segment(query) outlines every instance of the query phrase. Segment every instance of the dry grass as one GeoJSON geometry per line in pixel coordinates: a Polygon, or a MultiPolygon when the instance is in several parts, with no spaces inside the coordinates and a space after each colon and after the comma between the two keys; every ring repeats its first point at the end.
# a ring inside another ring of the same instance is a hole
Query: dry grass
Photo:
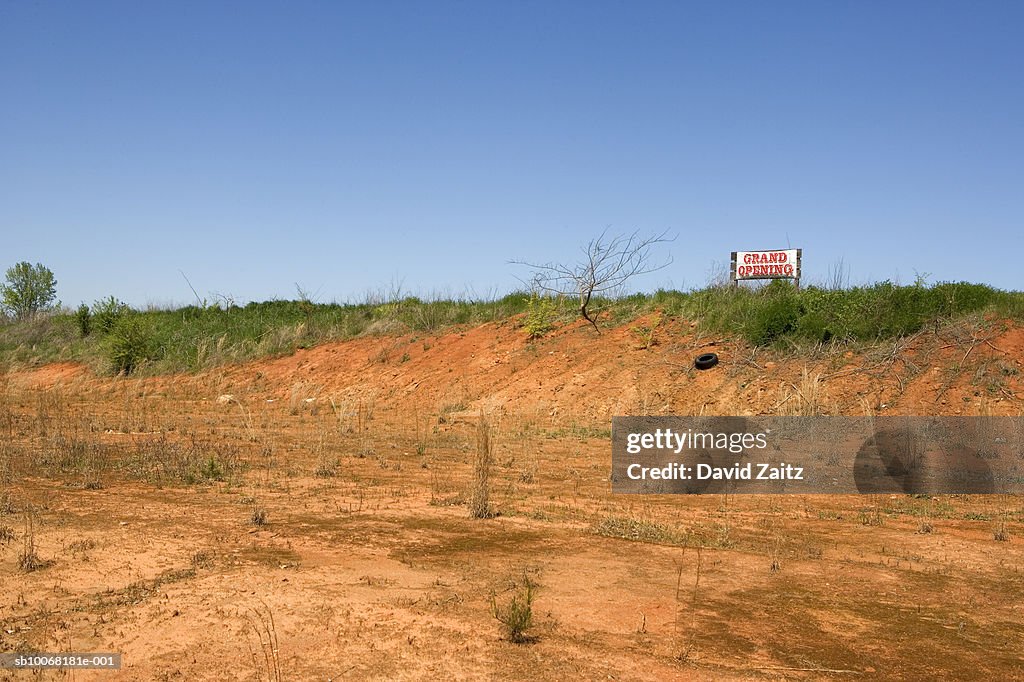
{"type": "Polygon", "coordinates": [[[799,384],[781,384],[779,390],[779,398],[776,408],[776,413],[781,416],[814,416],[823,414],[822,391],[822,378],[820,373],[812,373],[804,366],[799,384]]]}
{"type": "Polygon", "coordinates": [[[997,522],[993,532],[993,539],[999,542],[1009,542],[1011,537],[1007,525],[1005,517],[1001,517],[997,522]]]}
{"type": "Polygon", "coordinates": [[[470,493],[469,506],[471,517],[483,519],[490,517],[494,514],[490,504],[491,470],[494,462],[491,444],[491,428],[487,417],[481,413],[479,417],[476,435],[476,455],[473,466],[473,481],[470,493]]]}
{"type": "Polygon", "coordinates": [[[610,516],[600,520],[592,526],[592,530],[595,534],[603,536],[650,543],[674,545],[685,545],[689,538],[688,534],[668,524],[620,516],[610,516]]]}
{"type": "Polygon", "coordinates": [[[264,507],[258,505],[254,505],[251,511],[249,519],[250,524],[259,527],[266,526],[269,522],[269,515],[267,511],[264,507]]]}
{"type": "Polygon", "coordinates": [[[20,570],[27,573],[35,571],[49,566],[51,562],[41,559],[36,550],[36,543],[35,520],[33,513],[25,513],[24,518],[25,529],[23,536],[23,547],[18,559],[18,566],[20,570]]]}
{"type": "Polygon", "coordinates": [[[683,554],[677,563],[677,577],[675,591],[675,600],[677,605],[676,622],[676,629],[679,646],[676,657],[681,662],[691,661],[698,656],[697,637],[697,621],[700,586],[700,582],[703,566],[702,547],[696,546],[696,563],[694,575],[694,582],[690,595],[688,607],[685,605],[682,590],[682,577],[684,569],[685,547],[683,554]],[[687,610],[690,616],[688,625],[684,623],[687,610]]]}
{"type": "Polygon", "coordinates": [[[250,633],[255,636],[257,641],[254,648],[251,637],[247,637],[247,644],[251,662],[255,672],[257,681],[280,682],[284,679],[281,663],[280,646],[273,611],[261,600],[261,609],[250,608],[246,618],[250,633]]]}

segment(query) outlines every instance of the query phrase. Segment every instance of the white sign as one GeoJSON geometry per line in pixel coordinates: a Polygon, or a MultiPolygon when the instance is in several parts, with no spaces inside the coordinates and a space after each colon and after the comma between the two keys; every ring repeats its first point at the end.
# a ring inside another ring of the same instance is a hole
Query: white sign
{"type": "Polygon", "coordinates": [[[785,250],[757,251],[743,251],[734,253],[732,273],[735,280],[756,279],[785,278],[800,279],[800,249],[787,249],[785,250]]]}

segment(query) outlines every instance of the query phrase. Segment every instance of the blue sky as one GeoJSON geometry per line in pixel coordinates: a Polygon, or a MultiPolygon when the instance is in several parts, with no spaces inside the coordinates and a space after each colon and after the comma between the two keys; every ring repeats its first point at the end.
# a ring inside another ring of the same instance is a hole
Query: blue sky
{"type": "Polygon", "coordinates": [[[519,285],[510,259],[571,260],[599,232],[675,232],[671,267],[635,282],[641,288],[702,286],[733,250],[801,246],[808,280],[825,279],[841,259],[854,283],[886,279],[970,280],[1023,289],[1019,254],[1024,250],[1024,4],[1017,2],[548,2],[0,2],[0,265],[39,260],[55,271],[63,303],[75,305],[111,294],[136,305],[193,300],[182,271],[203,296],[216,292],[243,301],[294,296],[296,282],[324,300],[351,300],[401,283],[405,292],[477,295],[506,292],[519,285]]]}

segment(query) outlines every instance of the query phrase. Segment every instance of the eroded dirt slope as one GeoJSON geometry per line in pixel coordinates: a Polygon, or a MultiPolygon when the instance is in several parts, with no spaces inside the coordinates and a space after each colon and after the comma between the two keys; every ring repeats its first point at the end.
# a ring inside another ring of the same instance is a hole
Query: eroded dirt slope
{"type": "MultiPolygon", "coordinates": [[[[533,413],[587,425],[606,424],[613,414],[770,414],[812,410],[826,414],[1018,414],[1024,394],[1024,328],[997,319],[972,328],[965,325],[925,331],[897,342],[881,343],[856,351],[822,347],[791,353],[753,349],[733,340],[700,335],[695,325],[654,315],[597,334],[584,323],[570,325],[534,342],[512,321],[430,335],[371,336],[299,350],[294,355],[224,367],[195,376],[159,377],[139,381],[144,390],[186,389],[208,397],[237,393],[239,398],[341,403],[360,401],[427,412],[533,413]],[[695,371],[692,359],[702,352],[717,352],[722,362],[710,371],[695,371]]],[[[92,378],[83,367],[61,362],[15,377],[17,384],[41,387],[62,384],[110,385],[110,380],[92,378]]]]}

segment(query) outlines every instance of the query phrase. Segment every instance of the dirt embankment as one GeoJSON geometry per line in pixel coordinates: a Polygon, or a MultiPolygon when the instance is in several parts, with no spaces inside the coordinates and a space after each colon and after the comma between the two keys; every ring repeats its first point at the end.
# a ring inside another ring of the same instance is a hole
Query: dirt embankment
{"type": "MultiPolygon", "coordinates": [[[[655,314],[599,333],[583,323],[571,324],[532,342],[514,320],[433,334],[413,333],[396,336],[369,336],[299,350],[293,355],[217,368],[200,374],[133,379],[147,393],[178,388],[214,399],[228,393],[238,398],[343,405],[370,403],[393,408],[469,416],[480,411],[533,414],[568,424],[599,426],[618,414],[939,414],[944,415],[1019,414],[1024,396],[1024,329],[1010,322],[991,320],[980,326],[950,326],[923,331],[911,337],[852,350],[836,347],[811,348],[796,352],[753,349],[733,339],[701,335],[696,324],[655,314]],[[721,364],[707,372],[692,367],[695,355],[713,351],[721,357],[721,364]]],[[[12,376],[17,385],[40,387],[55,385],[105,386],[115,379],[92,377],[86,369],[73,363],[60,363],[12,376]]]]}

